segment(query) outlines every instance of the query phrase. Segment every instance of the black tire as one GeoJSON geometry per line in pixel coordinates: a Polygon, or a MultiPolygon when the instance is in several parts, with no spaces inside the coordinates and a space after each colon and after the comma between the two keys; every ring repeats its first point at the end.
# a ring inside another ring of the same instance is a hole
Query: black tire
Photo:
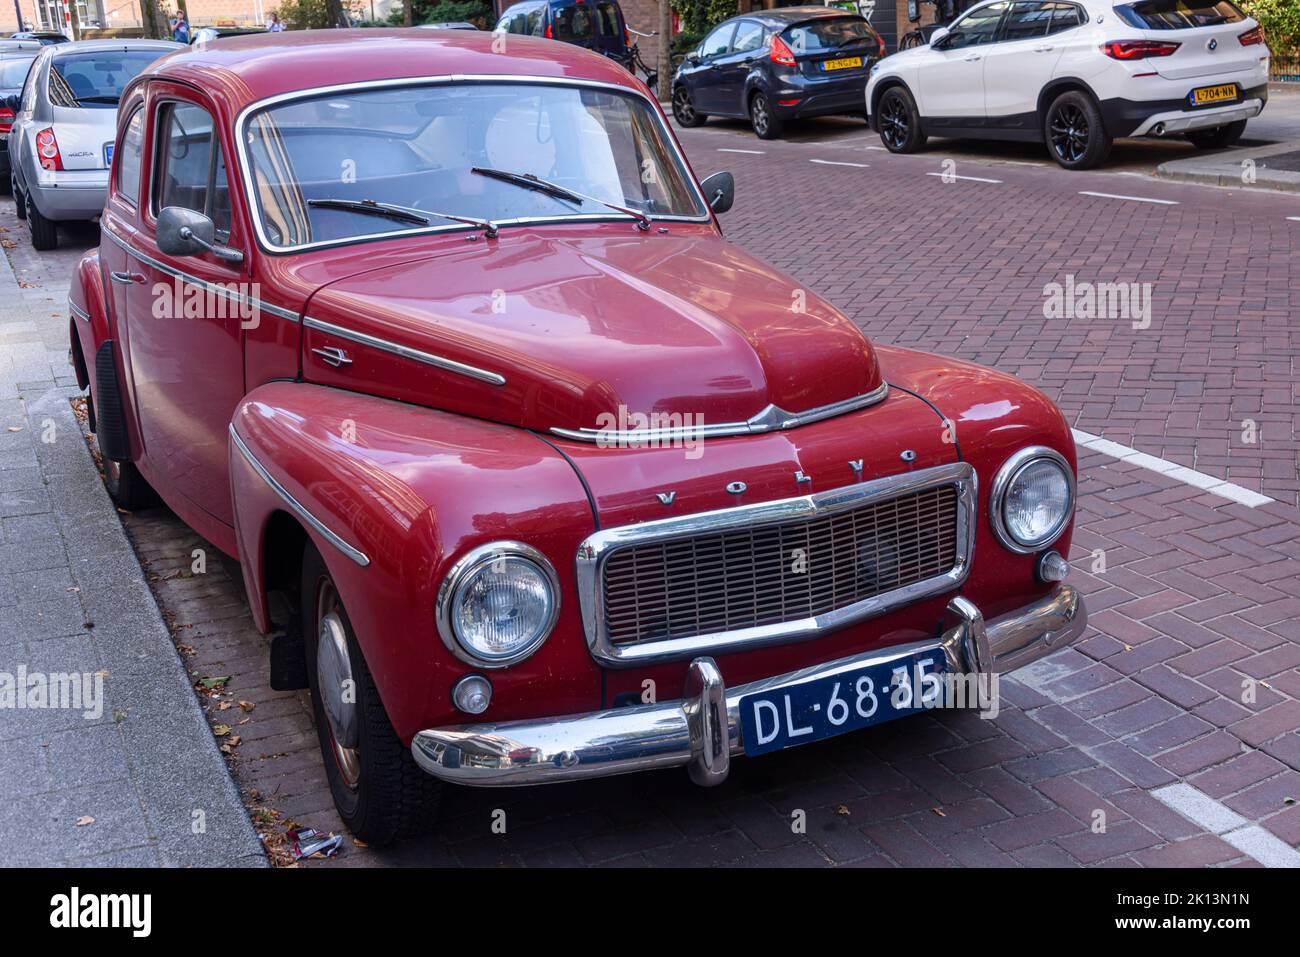
{"type": "Polygon", "coordinates": [[[1186,134],[1187,139],[1195,146],[1200,149],[1218,149],[1225,148],[1234,144],[1240,139],[1245,130],[1247,123],[1246,119],[1209,129],[1192,131],[1186,134]]]}
{"type": "Polygon", "coordinates": [[[134,465],[130,462],[118,463],[104,458],[102,463],[106,488],[113,502],[119,507],[128,511],[134,511],[158,505],[160,501],[156,493],[134,465]]]}
{"type": "Polygon", "coordinates": [[[1055,99],[1049,107],[1044,118],[1044,137],[1050,154],[1062,167],[1072,170],[1084,170],[1093,168],[1103,163],[1109,154],[1114,139],[1107,133],[1099,107],[1090,96],[1080,91],[1068,91],[1055,99]]]}
{"type": "Polygon", "coordinates": [[[760,139],[771,140],[780,137],[784,129],[785,123],[773,111],[767,95],[761,91],[757,91],[752,95],[749,105],[749,112],[751,125],[755,133],[760,139]]]}
{"type": "Polygon", "coordinates": [[[694,128],[702,125],[707,121],[707,116],[696,111],[688,89],[680,85],[673,89],[672,106],[673,117],[680,126],[688,128],[694,128]]]}
{"type": "Polygon", "coordinates": [[[16,215],[19,220],[26,220],[25,194],[18,187],[16,178],[11,178],[11,191],[14,198],[15,204],[16,215]]]}
{"type": "Polygon", "coordinates": [[[316,548],[309,541],[303,554],[301,598],[305,648],[315,724],[333,800],[345,825],[359,840],[381,846],[426,830],[435,822],[442,784],[421,770],[391,725],[329,571],[316,548]],[[355,748],[339,748],[322,696],[318,666],[318,644],[323,622],[332,611],[345,634],[348,662],[354,690],[355,748]]]}
{"type": "Polygon", "coordinates": [[[914,100],[907,88],[896,86],[886,90],[877,104],[876,123],[883,145],[893,153],[915,153],[924,146],[927,138],[922,130],[920,116],[914,100]]]}
{"type": "Polygon", "coordinates": [[[26,210],[26,218],[33,248],[39,251],[44,251],[56,249],[58,241],[56,224],[42,215],[29,194],[24,197],[26,210]]]}

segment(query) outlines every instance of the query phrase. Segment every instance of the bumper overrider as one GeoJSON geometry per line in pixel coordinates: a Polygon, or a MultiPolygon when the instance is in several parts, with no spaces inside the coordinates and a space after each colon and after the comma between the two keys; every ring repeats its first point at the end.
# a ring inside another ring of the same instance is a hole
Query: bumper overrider
{"type": "Polygon", "coordinates": [[[970,601],[957,597],[948,606],[950,624],[936,640],[875,650],[727,689],[712,657],[697,657],[691,662],[682,699],[552,718],[447,727],[417,732],[410,747],[415,760],[426,772],[451,783],[480,786],[517,786],[606,776],[684,765],[695,782],[704,786],[720,783],[728,776],[730,756],[744,751],[739,704],[744,695],[781,689],[907,658],[921,650],[939,648],[950,671],[962,674],[1002,673],[1023,666],[1077,639],[1086,628],[1086,612],[1082,598],[1074,587],[1062,584],[1043,598],[988,622],[970,601]]]}

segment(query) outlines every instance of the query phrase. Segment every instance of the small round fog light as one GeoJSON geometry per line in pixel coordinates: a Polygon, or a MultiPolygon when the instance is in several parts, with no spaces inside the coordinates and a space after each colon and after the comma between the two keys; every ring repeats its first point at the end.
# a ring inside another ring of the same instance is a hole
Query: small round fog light
{"type": "Polygon", "coordinates": [[[1071,568],[1063,557],[1055,550],[1049,550],[1041,555],[1037,564],[1037,576],[1041,582],[1046,583],[1063,581],[1071,568]]]}
{"type": "Polygon", "coordinates": [[[491,702],[492,688],[490,681],[484,676],[472,674],[460,678],[452,689],[452,699],[456,708],[465,713],[477,715],[485,712],[491,702]]]}

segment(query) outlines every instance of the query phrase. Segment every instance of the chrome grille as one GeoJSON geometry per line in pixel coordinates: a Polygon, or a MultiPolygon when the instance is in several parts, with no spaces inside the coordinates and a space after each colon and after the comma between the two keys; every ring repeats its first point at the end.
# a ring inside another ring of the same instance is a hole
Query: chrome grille
{"type": "Polygon", "coordinates": [[[606,634],[611,644],[622,646],[754,628],[822,615],[948,573],[957,563],[958,489],[949,484],[808,519],[785,521],[627,546],[613,551],[604,566],[603,595],[606,634]]]}

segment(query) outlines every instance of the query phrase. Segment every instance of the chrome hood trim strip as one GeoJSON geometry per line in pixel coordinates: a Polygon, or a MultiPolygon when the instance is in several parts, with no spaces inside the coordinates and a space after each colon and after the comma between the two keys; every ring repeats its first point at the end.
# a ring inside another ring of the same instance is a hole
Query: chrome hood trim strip
{"type": "Polygon", "coordinates": [[[272,476],[250,451],[238,434],[232,422],[228,429],[232,442],[255,471],[282,500],[290,507],[292,511],[319,533],[351,560],[363,567],[370,565],[370,559],[366,554],[351,545],[317,518],[292,496],[284,486],[272,476]]]}
{"type": "Polygon", "coordinates": [[[303,326],[396,355],[497,386],[504,386],[507,380],[499,374],[406,346],[384,339],[310,317],[304,317],[303,326]]]}
{"type": "Polygon", "coordinates": [[[551,427],[551,433],[567,439],[603,445],[640,447],[646,443],[677,439],[693,439],[758,434],[789,429],[841,415],[877,404],[886,398],[890,388],[888,382],[882,382],[880,386],[870,392],[845,400],[797,413],[790,412],[770,404],[747,421],[662,429],[633,430],[571,429],[551,427]]]}

